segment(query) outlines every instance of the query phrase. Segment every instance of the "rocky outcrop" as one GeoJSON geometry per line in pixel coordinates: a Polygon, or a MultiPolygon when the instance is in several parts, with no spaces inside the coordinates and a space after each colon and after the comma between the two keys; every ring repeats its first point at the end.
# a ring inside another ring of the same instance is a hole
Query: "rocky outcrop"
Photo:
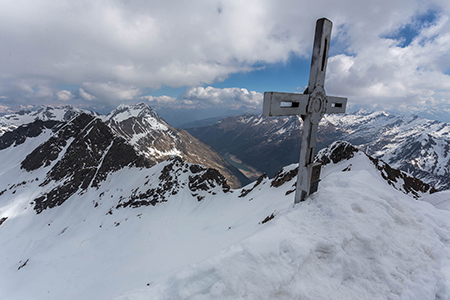
{"type": "MultiPolygon", "coordinates": [[[[349,143],[348,142],[338,141],[323,149],[315,156],[315,162],[320,162],[323,166],[331,163],[336,164],[343,161],[352,161],[356,154],[360,153],[366,157],[380,174],[383,179],[387,181],[390,185],[406,194],[408,194],[415,198],[418,198],[422,195],[427,193],[431,194],[437,191],[435,188],[424,182],[400,170],[393,168],[383,161],[372,157],[364,153],[349,143]]],[[[298,171],[298,165],[291,165],[281,169],[271,181],[271,187],[279,187],[297,177],[298,171]]],[[[352,165],[351,163],[341,171],[352,171],[352,165]]],[[[287,192],[290,193],[294,191],[292,190],[287,192]]]]}
{"type": "Polygon", "coordinates": [[[39,135],[46,129],[51,129],[61,122],[55,121],[44,121],[38,120],[31,123],[22,125],[16,128],[11,131],[6,132],[0,136],[0,150],[6,149],[12,145],[16,146],[21,144],[25,142],[27,138],[37,137],[39,135]]]}
{"type": "MultiPolygon", "coordinates": [[[[381,175],[390,185],[399,190],[416,198],[420,198],[421,194],[438,192],[435,188],[419,179],[412,176],[403,171],[393,168],[380,159],[375,158],[364,153],[371,162],[378,171],[379,171],[381,175]]],[[[332,143],[332,144],[318,153],[315,158],[315,162],[320,162],[324,165],[331,163],[336,163],[353,158],[360,150],[347,142],[340,141],[332,143]]],[[[342,171],[349,171],[352,167],[348,167],[342,171]]]]}
{"type": "Polygon", "coordinates": [[[355,153],[359,152],[359,149],[358,149],[349,143],[345,142],[335,142],[323,150],[318,153],[315,158],[315,162],[319,162],[323,165],[329,164],[330,162],[337,163],[344,160],[348,160],[354,157],[355,153]]]}
{"type": "Polygon", "coordinates": [[[298,166],[294,168],[283,167],[278,173],[277,171],[277,173],[271,182],[271,186],[274,187],[279,187],[283,185],[283,184],[292,180],[292,179],[297,177],[298,171],[298,166]]]}
{"type": "Polygon", "coordinates": [[[30,153],[21,164],[22,169],[30,172],[43,167],[50,167],[45,179],[41,185],[43,187],[54,181],[58,185],[34,200],[34,209],[39,213],[46,209],[61,205],[76,192],[85,190],[89,187],[97,187],[100,182],[104,180],[109,173],[124,168],[125,166],[150,167],[151,163],[141,156],[121,138],[114,135],[109,128],[99,119],[86,114],[81,114],[70,122],[55,128],[56,132],[53,136],[30,153]]]}
{"type": "Polygon", "coordinates": [[[246,196],[262,183],[263,181],[268,179],[268,178],[267,174],[264,173],[259,177],[253,186],[249,189],[244,189],[244,187],[241,191],[241,194],[237,197],[240,197],[241,198],[246,196]]]}
{"type": "Polygon", "coordinates": [[[157,183],[153,182],[150,186],[148,180],[144,186],[149,185],[149,188],[136,188],[129,197],[122,198],[116,208],[148,206],[168,201],[169,197],[176,195],[183,189],[189,189],[192,196],[197,198],[198,201],[203,200],[208,193],[213,195],[219,192],[228,193],[230,188],[225,177],[216,170],[198,165],[186,163],[179,156],[174,156],[168,160],[160,173],[157,183]]]}

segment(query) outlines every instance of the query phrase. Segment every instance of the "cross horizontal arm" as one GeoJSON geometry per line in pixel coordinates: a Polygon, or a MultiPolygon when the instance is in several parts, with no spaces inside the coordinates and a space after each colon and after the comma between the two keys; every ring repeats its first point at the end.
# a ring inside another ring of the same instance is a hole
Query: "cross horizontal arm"
{"type": "Polygon", "coordinates": [[[309,96],[311,96],[307,94],[291,93],[269,92],[265,92],[264,95],[263,112],[262,116],[277,116],[300,115],[304,115],[307,113],[306,109],[308,104],[309,96]]]}
{"type": "Polygon", "coordinates": [[[337,97],[331,96],[327,96],[327,103],[326,114],[343,113],[345,113],[346,110],[347,98],[337,97]]]}

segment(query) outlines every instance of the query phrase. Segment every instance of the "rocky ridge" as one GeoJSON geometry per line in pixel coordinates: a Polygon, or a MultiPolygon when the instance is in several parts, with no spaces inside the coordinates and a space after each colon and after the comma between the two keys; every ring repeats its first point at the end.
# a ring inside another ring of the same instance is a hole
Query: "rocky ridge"
{"type": "MultiPolygon", "coordinates": [[[[47,121],[37,120],[31,123],[18,126],[0,136],[0,153],[24,153],[23,157],[18,156],[18,166],[24,173],[17,177],[17,182],[11,181],[6,189],[0,191],[0,196],[8,197],[9,193],[16,193],[18,187],[24,189],[28,186],[33,185],[36,192],[30,202],[36,212],[40,213],[47,209],[62,205],[70,198],[77,194],[82,194],[94,189],[98,189],[108,176],[118,171],[130,168],[139,169],[148,169],[159,162],[155,159],[145,156],[124,138],[115,132],[102,119],[82,112],[68,121],[47,121]]],[[[142,191],[136,188],[128,195],[122,195],[116,207],[152,205],[167,201],[168,195],[175,195],[180,189],[180,185],[186,186],[199,201],[205,197],[204,193],[212,193],[219,186],[225,193],[230,189],[226,178],[217,170],[194,164],[187,164],[180,156],[172,156],[167,158],[167,162],[159,177],[160,181],[147,189],[142,191]],[[180,173],[189,173],[185,183],[181,183],[180,173]]],[[[159,123],[155,123],[165,130],[170,130],[170,126],[165,128],[159,123]]],[[[9,166],[2,169],[15,169],[15,166],[9,166]]],[[[4,163],[8,163],[8,157],[4,157],[4,163]]]]}
{"type": "Polygon", "coordinates": [[[239,187],[248,183],[249,179],[226,161],[210,147],[196,139],[183,129],[174,129],[150,107],[144,103],[133,105],[121,105],[106,116],[99,116],[95,113],[78,109],[68,106],[42,108],[36,111],[26,111],[0,117],[0,134],[3,138],[0,147],[7,147],[15,142],[20,143],[20,139],[26,136],[32,137],[37,135],[43,130],[36,126],[55,126],[50,122],[70,122],[81,114],[97,117],[97,121],[106,124],[111,130],[113,135],[122,138],[153,165],[169,159],[172,155],[178,155],[188,162],[198,164],[217,169],[226,176],[230,185],[235,188],[239,187]],[[40,125],[34,121],[45,122],[40,125]],[[27,124],[35,124],[30,126],[27,124]]]}
{"type": "Polygon", "coordinates": [[[207,167],[216,169],[226,176],[230,185],[235,188],[239,187],[248,183],[250,181],[244,175],[226,161],[217,153],[212,149],[182,129],[174,129],[150,107],[144,103],[140,103],[135,105],[121,105],[104,118],[105,123],[110,127],[115,134],[122,137],[141,154],[154,163],[158,163],[166,160],[174,155],[181,156],[186,162],[203,165],[207,167]]]}
{"type": "MultiPolygon", "coordinates": [[[[348,163],[339,171],[348,172],[355,168],[353,158],[358,155],[368,160],[373,170],[377,172],[386,182],[394,188],[416,199],[418,199],[424,195],[438,192],[434,187],[400,170],[393,168],[383,161],[368,155],[354,146],[347,142],[341,141],[337,141],[325,148],[320,150],[313,161],[322,163],[322,167],[331,164],[336,164],[348,161],[348,163]]],[[[297,177],[298,169],[298,163],[282,168],[274,177],[271,181],[271,187],[279,187],[297,177]]],[[[287,191],[287,195],[295,191],[296,181],[295,179],[291,190],[287,191]]]]}

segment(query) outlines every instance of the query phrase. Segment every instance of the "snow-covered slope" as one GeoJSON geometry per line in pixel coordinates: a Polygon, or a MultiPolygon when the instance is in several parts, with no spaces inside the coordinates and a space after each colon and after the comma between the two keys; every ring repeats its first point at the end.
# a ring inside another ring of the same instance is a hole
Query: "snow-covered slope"
{"type": "MultiPolygon", "coordinates": [[[[324,167],[319,191],[301,204],[293,206],[294,165],[286,167],[272,180],[264,176],[242,189],[230,190],[219,172],[173,158],[150,168],[127,165],[107,175],[94,186],[79,190],[58,206],[50,207],[37,214],[31,201],[49,188],[42,184],[55,162],[30,171],[19,168],[29,148],[35,148],[53,134],[48,128],[42,134],[26,139],[23,143],[0,150],[0,155],[8,155],[9,159],[0,162],[0,200],[0,299],[309,299],[450,299],[450,212],[438,209],[426,202],[415,199],[396,189],[385,180],[382,170],[360,150],[334,161],[338,147],[330,148],[326,155],[331,161],[324,167]]],[[[418,196],[444,199],[448,194],[434,193],[428,197],[429,189],[418,196]]],[[[65,182],[66,178],[50,180],[49,186],[65,182]]]]}
{"type": "MultiPolygon", "coordinates": [[[[284,200],[291,197],[282,195],[285,190],[272,190],[266,180],[260,188],[247,195],[255,200],[270,198],[272,202],[284,201],[274,212],[273,218],[252,235],[200,262],[191,264],[163,278],[151,286],[126,293],[117,299],[137,300],[146,299],[450,299],[450,211],[440,210],[425,201],[416,201],[389,187],[367,156],[359,151],[350,159],[326,166],[320,191],[301,204],[285,206],[284,200]]],[[[450,201],[448,193],[442,192],[427,197],[450,201]]],[[[283,173],[288,174],[295,166],[285,168],[283,173]]]]}

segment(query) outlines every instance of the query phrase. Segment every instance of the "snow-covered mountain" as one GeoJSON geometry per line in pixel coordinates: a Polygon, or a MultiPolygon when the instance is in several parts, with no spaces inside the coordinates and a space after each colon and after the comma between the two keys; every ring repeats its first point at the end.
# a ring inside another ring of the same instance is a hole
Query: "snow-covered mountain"
{"type": "MultiPolygon", "coordinates": [[[[217,169],[227,177],[229,184],[233,187],[239,187],[250,182],[245,176],[208,146],[198,140],[185,131],[174,129],[146,104],[141,103],[136,105],[121,105],[106,116],[99,116],[95,113],[76,109],[70,106],[65,106],[56,108],[50,107],[31,112],[26,112],[0,117],[0,121],[2,141],[17,141],[24,138],[39,135],[40,131],[33,132],[34,125],[30,126],[31,122],[38,121],[48,124],[56,122],[69,123],[82,114],[97,118],[90,126],[103,126],[97,138],[101,140],[104,133],[106,141],[114,136],[122,138],[137,151],[136,155],[142,155],[152,165],[168,159],[173,155],[178,155],[188,162],[200,164],[217,169]]],[[[70,138],[66,133],[61,139],[70,138]]],[[[59,131],[59,127],[55,127],[54,132],[59,131]]],[[[83,123],[83,127],[89,125],[83,123]]]]}
{"type": "Polygon", "coordinates": [[[436,203],[450,202],[449,193],[437,192],[417,179],[412,185],[406,174],[389,168],[384,164],[345,143],[335,143],[320,153],[317,158],[325,164],[319,191],[300,204],[293,207],[293,189],[296,165],[287,166],[272,179],[265,176],[241,189],[230,189],[224,177],[216,170],[185,162],[176,156],[150,168],[133,147],[112,133],[100,119],[83,114],[68,123],[35,121],[34,125],[41,133],[4,147],[0,152],[0,299],[128,299],[450,299],[450,212],[438,209],[424,200],[436,203]],[[103,131],[109,132],[110,139],[97,140],[103,131]]]}
{"type": "Polygon", "coordinates": [[[67,106],[51,107],[52,106],[42,107],[32,111],[21,111],[16,113],[10,114],[4,116],[0,116],[0,135],[2,135],[6,132],[11,131],[21,125],[28,124],[33,122],[37,120],[46,121],[69,121],[75,117],[83,113],[89,114],[95,116],[99,116],[97,113],[90,111],[76,108],[69,105],[65,105],[67,106]]]}
{"type": "Polygon", "coordinates": [[[113,131],[117,135],[122,137],[140,153],[148,159],[157,163],[164,161],[174,155],[181,156],[187,162],[204,165],[208,167],[217,169],[228,178],[229,183],[234,187],[239,187],[243,184],[247,184],[249,181],[245,176],[227,162],[217,153],[208,146],[198,140],[182,129],[177,130],[173,128],[152,109],[144,103],[134,105],[121,105],[105,117],[104,120],[113,131]]]}
{"type": "MultiPolygon", "coordinates": [[[[362,111],[353,114],[339,115],[325,115],[319,126],[318,142],[317,149],[325,147],[335,140],[345,140],[360,148],[376,158],[382,159],[391,165],[427,182],[439,189],[450,189],[450,124],[425,119],[415,116],[405,116],[388,114],[383,112],[370,113],[362,111]]],[[[224,156],[231,155],[241,161],[244,165],[254,168],[260,172],[266,172],[271,176],[282,166],[298,161],[300,147],[302,122],[300,117],[283,117],[269,118],[253,115],[240,116],[224,118],[213,125],[188,129],[190,133],[212,147],[224,156]]]]}

